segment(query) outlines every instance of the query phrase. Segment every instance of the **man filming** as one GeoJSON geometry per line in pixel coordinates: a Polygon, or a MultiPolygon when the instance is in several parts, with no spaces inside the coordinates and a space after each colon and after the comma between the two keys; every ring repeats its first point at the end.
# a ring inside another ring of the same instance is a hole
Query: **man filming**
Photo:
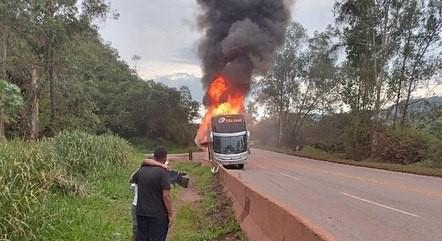
{"type": "MultiPolygon", "coordinates": [[[[155,166],[149,165],[147,166],[143,166],[133,175],[132,180],[134,183],[138,185],[138,198],[136,208],[137,231],[136,240],[139,241],[165,241],[167,236],[168,229],[172,221],[172,206],[170,192],[170,180],[168,171],[160,166],[155,166]]],[[[154,152],[153,159],[157,162],[164,164],[167,159],[167,150],[163,147],[157,147],[154,152]]]]}

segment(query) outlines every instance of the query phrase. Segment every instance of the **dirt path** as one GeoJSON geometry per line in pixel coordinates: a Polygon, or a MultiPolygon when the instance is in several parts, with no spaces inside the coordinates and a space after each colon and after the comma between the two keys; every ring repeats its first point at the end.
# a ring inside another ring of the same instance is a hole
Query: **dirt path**
{"type": "MultiPolygon", "coordinates": [[[[179,209],[185,205],[191,204],[192,205],[196,204],[201,201],[201,197],[197,190],[196,190],[194,181],[195,179],[191,177],[189,185],[187,189],[182,189],[173,204],[173,208],[174,216],[175,216],[179,209]]],[[[173,232],[174,226],[173,224],[169,230],[169,233],[167,239],[167,241],[171,241],[171,235],[173,232]]]]}

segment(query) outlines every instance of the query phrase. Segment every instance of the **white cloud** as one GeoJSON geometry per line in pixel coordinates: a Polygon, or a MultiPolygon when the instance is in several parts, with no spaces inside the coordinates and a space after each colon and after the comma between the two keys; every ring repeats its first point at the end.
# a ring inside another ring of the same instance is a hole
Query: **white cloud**
{"type": "Polygon", "coordinates": [[[333,6],[335,2],[335,0],[297,0],[295,3],[295,7],[298,9],[304,9],[306,10],[324,8],[331,9],[330,6],[333,6]]]}
{"type": "Polygon", "coordinates": [[[116,10],[120,15],[120,19],[116,20],[109,19],[101,25],[100,33],[105,41],[110,41],[113,47],[117,49],[124,60],[132,65],[131,58],[135,53],[143,58],[137,65],[137,69],[141,76],[148,78],[159,75],[164,75],[182,72],[187,72],[193,74],[198,74],[198,60],[196,52],[196,43],[200,37],[200,33],[192,31],[192,27],[189,23],[193,21],[195,14],[195,1],[173,0],[133,0],[129,1],[125,0],[111,0],[111,8],[116,10]]]}
{"type": "Polygon", "coordinates": [[[138,72],[142,78],[147,79],[154,79],[158,77],[164,76],[168,76],[181,73],[185,73],[196,76],[200,77],[202,76],[201,69],[199,65],[190,64],[174,62],[160,61],[144,61],[146,62],[139,63],[137,69],[138,67],[138,72]]]}
{"type": "Polygon", "coordinates": [[[328,24],[332,24],[334,20],[332,10],[335,0],[297,0],[294,7],[292,12],[293,20],[298,22],[303,25],[307,29],[309,33],[313,33],[315,31],[324,31],[328,24]]]}

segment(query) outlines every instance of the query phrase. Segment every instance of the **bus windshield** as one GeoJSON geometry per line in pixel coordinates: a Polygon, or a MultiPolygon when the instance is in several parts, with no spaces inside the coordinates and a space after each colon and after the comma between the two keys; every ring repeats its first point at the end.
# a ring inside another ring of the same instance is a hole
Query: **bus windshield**
{"type": "Polygon", "coordinates": [[[237,154],[242,153],[247,151],[247,135],[240,135],[242,136],[224,137],[214,136],[214,140],[213,147],[215,153],[226,154],[237,154]]]}

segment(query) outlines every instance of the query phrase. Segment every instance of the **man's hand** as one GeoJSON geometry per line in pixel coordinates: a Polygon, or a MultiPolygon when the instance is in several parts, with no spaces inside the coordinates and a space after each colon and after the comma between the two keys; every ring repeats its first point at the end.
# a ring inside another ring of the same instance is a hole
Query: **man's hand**
{"type": "Polygon", "coordinates": [[[171,227],[173,223],[173,215],[171,214],[168,215],[169,227],[171,227]]]}
{"type": "Polygon", "coordinates": [[[161,167],[169,171],[170,169],[170,168],[167,162],[166,163],[161,165],[161,167]]]}

